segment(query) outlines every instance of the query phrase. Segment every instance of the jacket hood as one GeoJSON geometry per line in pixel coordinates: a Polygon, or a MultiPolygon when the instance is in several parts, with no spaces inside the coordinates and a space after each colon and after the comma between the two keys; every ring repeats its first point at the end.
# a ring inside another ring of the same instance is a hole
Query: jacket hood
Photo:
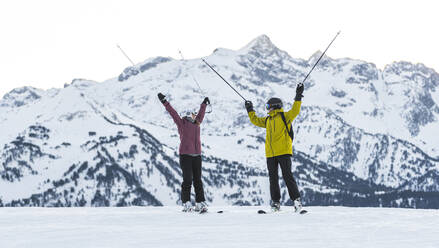
{"type": "Polygon", "coordinates": [[[190,116],[186,116],[182,118],[185,119],[190,122],[195,123],[195,120],[190,116]]]}
{"type": "Polygon", "coordinates": [[[281,112],[284,112],[283,108],[279,108],[281,109],[276,109],[269,112],[268,114],[272,117],[281,112]]]}

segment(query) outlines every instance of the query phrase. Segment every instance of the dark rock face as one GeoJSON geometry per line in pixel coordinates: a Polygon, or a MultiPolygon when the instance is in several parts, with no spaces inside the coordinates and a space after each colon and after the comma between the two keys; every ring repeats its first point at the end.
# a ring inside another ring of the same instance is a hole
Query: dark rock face
{"type": "Polygon", "coordinates": [[[406,124],[412,136],[418,135],[421,127],[438,120],[434,115],[439,113],[439,105],[432,99],[432,94],[435,93],[439,84],[439,74],[433,70],[424,66],[423,64],[414,64],[407,62],[395,62],[384,69],[383,75],[385,79],[390,78],[394,75],[398,75],[402,80],[398,81],[390,80],[386,80],[389,90],[389,94],[393,95],[396,92],[400,93],[399,89],[403,89],[402,96],[406,103],[404,106],[405,110],[403,114],[404,115],[406,124]]]}
{"type": "Polygon", "coordinates": [[[20,107],[27,104],[35,101],[41,98],[41,96],[37,93],[35,89],[31,87],[20,87],[22,88],[17,88],[4,95],[2,101],[0,102],[0,106],[3,107],[20,107]]]}
{"type": "Polygon", "coordinates": [[[37,170],[33,167],[38,166],[38,161],[45,158],[51,160],[56,160],[56,156],[44,152],[41,146],[34,144],[35,143],[49,139],[50,130],[43,126],[39,126],[33,125],[28,128],[25,135],[21,135],[3,147],[1,155],[2,166],[0,169],[0,174],[1,178],[10,182],[14,182],[29,174],[33,175],[37,174],[37,170]]]}

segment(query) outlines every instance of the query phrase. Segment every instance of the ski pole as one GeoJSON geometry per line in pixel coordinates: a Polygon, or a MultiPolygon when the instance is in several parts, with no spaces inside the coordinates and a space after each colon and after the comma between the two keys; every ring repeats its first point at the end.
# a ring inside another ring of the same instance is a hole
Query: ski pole
{"type": "Polygon", "coordinates": [[[313,70],[319,62],[329,48],[340,33],[342,31],[339,31],[327,47],[317,61],[309,72],[306,76],[302,82],[303,83],[304,83],[313,70]]]}
{"type": "MultiPolygon", "coordinates": [[[[206,97],[203,90],[201,88],[198,82],[195,77],[194,77],[192,73],[189,72],[189,73],[193,80],[196,84],[198,86],[199,92],[202,97],[206,97]]],[[[180,49],[179,52],[183,61],[187,61],[184,58],[183,54],[182,53],[180,49]]],[[[212,112],[212,108],[211,104],[209,104],[210,106],[210,110],[207,112],[205,113],[210,113],[212,112]]]]}
{"type": "Polygon", "coordinates": [[[245,101],[247,101],[234,87],[230,85],[230,83],[226,82],[228,81],[224,79],[213,67],[202,58],[202,61],[213,71],[230,87],[231,88],[245,101]]]}
{"type": "Polygon", "coordinates": [[[133,66],[135,66],[134,62],[133,62],[123,50],[118,44],[116,44],[117,46],[125,57],[130,61],[133,66]]]}
{"type": "MultiPolygon", "coordinates": [[[[191,76],[193,80],[196,84],[198,87],[200,93],[203,97],[205,95],[198,82],[195,78],[191,73],[189,73],[191,76]]],[[[179,52],[183,61],[185,61],[185,60],[181,51],[179,49],[179,52]]]]}

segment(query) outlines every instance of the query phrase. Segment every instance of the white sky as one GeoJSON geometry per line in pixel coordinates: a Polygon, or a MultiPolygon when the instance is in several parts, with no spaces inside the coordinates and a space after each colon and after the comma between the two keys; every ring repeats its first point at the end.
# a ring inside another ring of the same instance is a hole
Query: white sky
{"type": "Polygon", "coordinates": [[[73,78],[83,78],[101,81],[117,76],[129,63],[115,46],[118,42],[136,64],[152,56],[170,56],[178,59],[178,48],[188,58],[207,56],[217,47],[239,49],[261,34],[267,34],[276,45],[294,57],[307,58],[318,50],[323,50],[338,30],[343,31],[327,54],[332,58],[347,57],[365,60],[376,64],[381,68],[394,61],[404,60],[416,63],[421,62],[439,72],[438,1],[417,0],[411,1],[376,0],[356,1],[329,0],[325,1],[302,0],[298,1],[239,1],[179,0],[139,1],[129,0],[117,1],[77,0],[73,1],[51,0],[0,0],[0,96],[14,88],[29,85],[39,88],[63,87],[64,83],[70,83],[73,78]]]}

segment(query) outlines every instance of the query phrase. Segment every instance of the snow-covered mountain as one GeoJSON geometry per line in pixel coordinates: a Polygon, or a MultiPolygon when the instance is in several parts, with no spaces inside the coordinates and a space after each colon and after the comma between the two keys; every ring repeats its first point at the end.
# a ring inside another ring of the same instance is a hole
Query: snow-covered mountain
{"type": "MultiPolygon", "coordinates": [[[[183,61],[158,56],[126,69],[119,76],[100,83],[78,78],[62,89],[41,90],[30,87],[17,88],[5,95],[0,102],[0,178],[0,204],[8,206],[85,206],[172,205],[178,203],[181,178],[177,152],[179,139],[173,122],[157,98],[157,92],[163,92],[178,111],[198,108],[204,98],[193,80],[194,76],[212,102],[212,113],[206,114],[202,129],[204,171],[203,176],[208,200],[215,204],[252,205],[269,203],[268,179],[265,164],[264,146],[265,130],[254,126],[249,122],[242,100],[205,65],[198,59],[183,61]]],[[[435,130],[439,130],[439,74],[423,65],[397,61],[381,70],[371,63],[347,58],[333,59],[325,56],[306,83],[302,110],[294,125],[295,134],[293,165],[306,204],[317,205],[384,206],[439,208],[439,139],[435,138],[435,130]]],[[[259,115],[265,115],[264,105],[269,97],[278,96],[290,107],[294,98],[296,83],[301,81],[321,53],[317,52],[307,60],[294,58],[277,47],[263,34],[238,51],[219,48],[204,58],[248,99],[252,100],[259,115]]],[[[286,194],[283,190],[284,200],[288,204],[286,194]]]]}

